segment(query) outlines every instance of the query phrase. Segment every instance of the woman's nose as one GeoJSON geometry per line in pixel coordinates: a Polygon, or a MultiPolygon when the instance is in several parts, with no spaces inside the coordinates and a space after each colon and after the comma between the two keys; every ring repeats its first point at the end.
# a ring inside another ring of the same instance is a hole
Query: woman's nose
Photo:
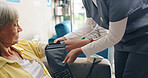
{"type": "Polygon", "coordinates": [[[23,29],[19,26],[21,25],[18,25],[18,32],[21,32],[22,30],[23,29]]]}

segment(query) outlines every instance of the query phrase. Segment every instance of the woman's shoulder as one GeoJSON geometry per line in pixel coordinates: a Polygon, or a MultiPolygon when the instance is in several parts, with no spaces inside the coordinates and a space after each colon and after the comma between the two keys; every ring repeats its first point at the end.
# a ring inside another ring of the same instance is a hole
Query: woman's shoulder
{"type": "Polygon", "coordinates": [[[23,42],[28,42],[28,40],[20,39],[18,43],[23,42]]]}
{"type": "Polygon", "coordinates": [[[21,39],[21,41],[20,39],[16,45],[23,45],[24,43],[24,45],[28,44],[28,42],[30,41],[26,40],[21,39]]]}
{"type": "Polygon", "coordinates": [[[31,47],[36,47],[40,46],[41,42],[32,41],[28,40],[19,40],[18,44],[16,45],[19,45],[31,47]]]}
{"type": "Polygon", "coordinates": [[[16,45],[28,46],[29,45],[35,45],[39,42],[37,42],[26,40],[21,39],[21,41],[20,39],[16,45]]]}

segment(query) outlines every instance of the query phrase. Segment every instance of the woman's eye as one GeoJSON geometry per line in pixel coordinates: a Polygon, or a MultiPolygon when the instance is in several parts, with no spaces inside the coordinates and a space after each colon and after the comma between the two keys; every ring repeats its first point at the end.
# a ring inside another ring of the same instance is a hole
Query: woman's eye
{"type": "Polygon", "coordinates": [[[17,27],[17,25],[13,25],[13,27],[17,27]]]}
{"type": "Polygon", "coordinates": [[[18,27],[18,25],[16,24],[14,25],[12,26],[14,27],[18,27]]]}

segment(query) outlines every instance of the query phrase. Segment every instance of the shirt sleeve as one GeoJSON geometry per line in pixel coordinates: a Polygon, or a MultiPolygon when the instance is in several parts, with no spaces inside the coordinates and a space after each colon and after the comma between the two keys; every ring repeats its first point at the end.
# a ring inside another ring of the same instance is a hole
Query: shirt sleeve
{"type": "Polygon", "coordinates": [[[119,21],[127,17],[133,13],[141,7],[143,3],[143,0],[110,0],[109,11],[109,20],[110,22],[114,22],[119,21]]]}
{"type": "Polygon", "coordinates": [[[37,41],[19,40],[18,44],[15,44],[13,47],[16,47],[17,49],[21,51],[22,54],[28,54],[33,57],[33,56],[37,56],[38,58],[42,59],[43,57],[45,57],[45,53],[43,49],[45,45],[43,46],[43,44],[41,42],[36,42],[37,41]],[[42,47],[41,46],[42,46],[42,47]],[[22,50],[22,51],[21,50],[22,50]]]}
{"type": "Polygon", "coordinates": [[[85,35],[89,33],[93,30],[93,26],[96,26],[96,22],[91,18],[87,18],[86,22],[83,24],[84,25],[80,27],[80,28],[73,32],[69,33],[66,35],[65,36],[66,39],[69,40],[80,39],[84,37],[85,35]]]}
{"type": "Polygon", "coordinates": [[[93,41],[93,42],[86,45],[82,47],[81,48],[83,52],[87,57],[91,56],[91,55],[99,52],[105,50],[105,49],[110,47],[114,45],[119,42],[122,38],[125,32],[127,21],[128,18],[126,18],[122,20],[117,22],[110,22],[110,25],[108,34],[104,36],[100,39],[96,40],[98,41],[93,41]]]}

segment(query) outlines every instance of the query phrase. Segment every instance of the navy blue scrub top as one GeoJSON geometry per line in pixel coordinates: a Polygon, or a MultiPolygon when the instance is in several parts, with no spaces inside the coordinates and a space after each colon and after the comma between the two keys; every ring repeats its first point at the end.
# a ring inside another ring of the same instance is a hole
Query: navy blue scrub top
{"type": "Polygon", "coordinates": [[[109,27],[109,22],[116,22],[121,20],[127,17],[128,17],[127,25],[125,33],[122,39],[119,43],[115,45],[115,48],[119,50],[127,51],[139,53],[144,53],[148,54],[148,0],[97,0],[97,6],[94,4],[92,0],[83,0],[83,3],[85,7],[87,16],[88,18],[92,18],[96,23],[104,28],[108,29],[109,27]]]}

